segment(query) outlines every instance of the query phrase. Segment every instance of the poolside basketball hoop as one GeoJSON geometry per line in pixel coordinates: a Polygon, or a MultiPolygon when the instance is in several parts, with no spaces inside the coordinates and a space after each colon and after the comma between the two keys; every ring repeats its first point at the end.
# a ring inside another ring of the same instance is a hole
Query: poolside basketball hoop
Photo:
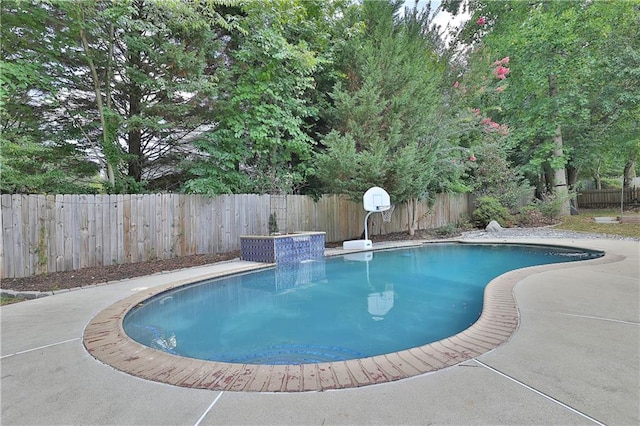
{"type": "Polygon", "coordinates": [[[389,209],[386,210],[381,212],[383,218],[383,222],[389,223],[390,221],[391,223],[391,217],[395,209],[395,205],[391,205],[389,209]]]}
{"type": "Polygon", "coordinates": [[[367,221],[369,216],[374,213],[383,213],[383,221],[390,221],[390,213],[388,216],[389,220],[387,220],[383,212],[392,211],[392,207],[389,194],[382,188],[376,186],[369,189],[363,194],[363,208],[368,212],[364,220],[364,224],[365,240],[359,240],[345,241],[343,244],[343,249],[362,250],[372,249],[372,243],[368,238],[368,232],[367,221]]]}

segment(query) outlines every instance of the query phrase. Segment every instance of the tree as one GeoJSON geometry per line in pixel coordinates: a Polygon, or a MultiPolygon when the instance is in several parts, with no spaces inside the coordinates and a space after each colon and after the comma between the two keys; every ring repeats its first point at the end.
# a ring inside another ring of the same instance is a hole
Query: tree
{"type": "Polygon", "coordinates": [[[513,152],[514,144],[510,129],[506,124],[497,122],[497,117],[502,116],[501,99],[509,89],[512,70],[509,57],[497,59],[485,51],[478,50],[473,52],[469,61],[464,67],[457,63],[452,67],[451,77],[453,92],[451,104],[453,108],[458,110],[460,131],[458,145],[470,153],[464,180],[477,197],[489,196],[514,213],[518,211],[522,202],[533,196],[528,182],[510,159],[513,152]]]}
{"type": "Polygon", "coordinates": [[[59,85],[56,74],[56,66],[49,61],[57,45],[51,41],[50,29],[51,12],[44,7],[34,8],[28,13],[23,9],[24,3],[2,2],[2,25],[0,29],[0,38],[2,45],[0,61],[0,147],[2,151],[0,166],[2,173],[0,188],[1,193],[82,193],[96,191],[91,186],[91,179],[97,175],[98,169],[96,164],[90,161],[80,147],[67,139],[75,137],[73,133],[64,131],[58,122],[51,119],[57,115],[56,104],[45,94],[56,92],[59,85]],[[34,43],[36,39],[41,44],[46,44],[50,50],[42,50],[34,43]]]}
{"type": "Polygon", "coordinates": [[[314,140],[307,128],[319,113],[312,101],[315,84],[314,74],[320,66],[329,62],[321,50],[327,48],[323,26],[326,20],[319,3],[295,0],[285,1],[274,0],[261,2],[249,2],[243,6],[244,17],[239,22],[245,32],[232,41],[234,48],[228,52],[229,73],[217,103],[215,128],[197,140],[197,146],[207,154],[207,158],[191,169],[197,177],[188,182],[186,188],[191,192],[214,194],[232,192],[248,192],[281,194],[295,192],[307,179],[314,140]]]}
{"type": "MultiPolygon", "coordinates": [[[[49,116],[43,113],[36,118],[48,128],[47,134],[68,140],[93,153],[93,159],[103,165],[109,180],[109,190],[124,191],[141,191],[145,180],[175,172],[177,165],[193,153],[191,140],[212,125],[211,105],[216,93],[217,74],[225,68],[218,53],[225,32],[236,29],[217,12],[225,5],[233,5],[233,1],[184,2],[131,0],[73,2],[54,0],[46,2],[33,1],[14,3],[16,13],[34,13],[43,17],[40,32],[48,43],[43,43],[29,27],[34,21],[25,21],[26,26],[9,28],[8,32],[27,32],[23,43],[28,49],[12,49],[8,62],[25,62],[30,58],[49,75],[50,84],[46,87],[26,87],[24,93],[33,98],[35,92],[40,103],[49,106],[49,116]],[[52,128],[51,121],[60,128],[52,128]]],[[[7,109],[7,115],[17,115],[17,109],[7,109]]]]}
{"type": "Polygon", "coordinates": [[[393,204],[407,202],[409,206],[409,233],[414,234],[416,221],[415,212],[416,201],[448,186],[446,176],[452,163],[442,167],[442,160],[449,148],[446,144],[448,129],[441,126],[443,113],[439,92],[444,65],[436,54],[429,29],[429,13],[413,10],[401,17],[397,15],[402,2],[364,1],[362,8],[362,33],[352,41],[353,62],[345,64],[344,77],[332,91],[334,128],[320,141],[326,149],[317,153],[317,175],[324,184],[327,191],[346,194],[357,200],[367,188],[374,185],[383,187],[390,193],[393,204]]]}
{"type": "MultiPolygon", "coordinates": [[[[576,182],[580,169],[588,168],[615,146],[613,130],[619,125],[628,129],[632,128],[625,123],[637,109],[637,67],[638,4],[634,2],[540,1],[529,3],[514,1],[495,2],[474,0],[468,4],[473,14],[461,34],[461,41],[475,52],[487,51],[496,57],[509,57],[514,65],[508,92],[501,99],[501,113],[498,118],[509,125],[519,148],[519,161],[531,178],[538,179],[542,184],[538,186],[566,198],[564,213],[568,213],[568,186],[576,182]],[[620,50],[628,65],[624,64],[618,56],[620,50]]],[[[449,1],[444,6],[456,9],[460,2],[449,1]]],[[[637,141],[636,133],[627,135],[628,140],[637,141]]]]}

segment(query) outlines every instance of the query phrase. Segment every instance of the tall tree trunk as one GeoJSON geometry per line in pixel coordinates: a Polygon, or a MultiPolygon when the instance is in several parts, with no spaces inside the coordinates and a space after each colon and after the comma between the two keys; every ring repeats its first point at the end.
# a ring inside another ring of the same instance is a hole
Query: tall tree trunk
{"type": "MultiPolygon", "coordinates": [[[[142,181],[142,133],[140,128],[130,128],[127,135],[128,139],[128,152],[129,156],[128,167],[128,175],[138,182],[142,181]]],[[[135,117],[140,115],[142,111],[142,89],[135,79],[130,76],[129,89],[129,112],[128,117],[130,120],[135,117]]],[[[138,50],[130,50],[128,56],[128,61],[130,66],[137,71],[143,72],[141,54],[138,50]]],[[[144,1],[134,3],[136,10],[136,15],[134,19],[142,21],[146,18],[144,1]]],[[[138,32],[137,36],[141,38],[142,34],[138,32]]]]}
{"type": "Polygon", "coordinates": [[[600,168],[601,164],[600,159],[597,164],[597,166],[596,170],[594,174],[595,185],[597,190],[601,190],[602,189],[602,185],[600,173],[600,168]]]}
{"type": "MultiPolygon", "coordinates": [[[[562,166],[554,168],[554,191],[555,195],[563,200],[561,208],[560,215],[570,215],[570,203],[567,183],[566,172],[564,165],[564,161],[560,160],[562,166]]],[[[562,129],[560,124],[557,124],[553,139],[553,157],[556,159],[562,159],[564,155],[563,150],[563,146],[562,129]]],[[[558,93],[558,89],[557,76],[553,74],[549,74],[549,93],[552,98],[556,97],[558,93]]]]}
{"type": "Polygon", "coordinates": [[[635,161],[631,160],[628,160],[624,167],[623,178],[623,188],[625,189],[629,189],[631,185],[632,175],[633,175],[632,171],[634,171],[635,165],[635,161]]]}
{"type": "Polygon", "coordinates": [[[576,187],[579,174],[579,169],[571,165],[568,165],[566,171],[567,169],[567,180],[568,186],[570,189],[574,189],[576,187]]]}
{"type": "Polygon", "coordinates": [[[554,182],[554,172],[549,163],[545,162],[543,165],[543,172],[545,195],[553,193],[554,187],[553,188],[554,182]]]}
{"type": "MultiPolygon", "coordinates": [[[[566,175],[566,171],[564,167],[561,167],[554,170],[554,191],[555,195],[563,200],[561,208],[560,215],[570,215],[570,202],[566,175]]],[[[563,158],[563,144],[561,126],[557,125],[556,132],[553,138],[554,145],[553,154],[555,158],[563,158]]]]}
{"type": "Polygon", "coordinates": [[[579,174],[579,168],[575,167],[569,163],[567,166],[567,173],[568,187],[571,191],[571,197],[569,201],[570,205],[570,214],[574,215],[578,215],[577,190],[577,182],[579,174]]]}
{"type": "Polygon", "coordinates": [[[416,222],[416,218],[417,198],[411,198],[407,200],[408,229],[409,236],[415,235],[416,222]]]}
{"type": "Polygon", "coordinates": [[[92,58],[86,33],[82,28],[80,35],[87,62],[89,66],[94,87],[94,93],[96,97],[96,103],[102,127],[103,150],[106,160],[107,173],[108,179],[111,185],[115,185],[115,174],[113,166],[114,159],[112,154],[114,142],[110,128],[110,124],[106,118],[107,112],[103,104],[100,81],[95,65],[92,58]]]}

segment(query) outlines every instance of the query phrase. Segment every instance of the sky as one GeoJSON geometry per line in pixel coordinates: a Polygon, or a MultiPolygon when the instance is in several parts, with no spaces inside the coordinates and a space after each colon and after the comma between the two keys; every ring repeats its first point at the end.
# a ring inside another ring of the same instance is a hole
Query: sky
{"type": "MultiPolygon", "coordinates": [[[[449,23],[456,26],[463,22],[469,18],[469,14],[467,13],[462,14],[455,17],[447,12],[439,12],[436,16],[434,20],[435,23],[443,28],[449,23]]],[[[437,10],[441,4],[441,0],[419,0],[418,4],[418,8],[423,8],[427,3],[431,2],[431,10],[437,10]]],[[[405,5],[413,7],[415,0],[406,0],[405,5]]]]}

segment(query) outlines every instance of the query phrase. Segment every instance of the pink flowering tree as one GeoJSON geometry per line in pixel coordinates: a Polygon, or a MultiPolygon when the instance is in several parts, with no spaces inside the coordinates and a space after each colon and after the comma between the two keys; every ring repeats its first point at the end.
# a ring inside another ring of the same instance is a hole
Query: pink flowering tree
{"type": "Polygon", "coordinates": [[[459,144],[461,148],[458,161],[464,164],[467,184],[475,194],[492,196],[511,211],[516,212],[522,199],[532,194],[531,189],[526,181],[509,160],[512,148],[509,126],[502,121],[502,110],[500,103],[503,91],[508,90],[510,70],[510,60],[508,56],[496,60],[478,50],[475,60],[466,73],[455,75],[452,87],[453,98],[459,102],[460,108],[459,119],[461,131],[459,144]]]}

